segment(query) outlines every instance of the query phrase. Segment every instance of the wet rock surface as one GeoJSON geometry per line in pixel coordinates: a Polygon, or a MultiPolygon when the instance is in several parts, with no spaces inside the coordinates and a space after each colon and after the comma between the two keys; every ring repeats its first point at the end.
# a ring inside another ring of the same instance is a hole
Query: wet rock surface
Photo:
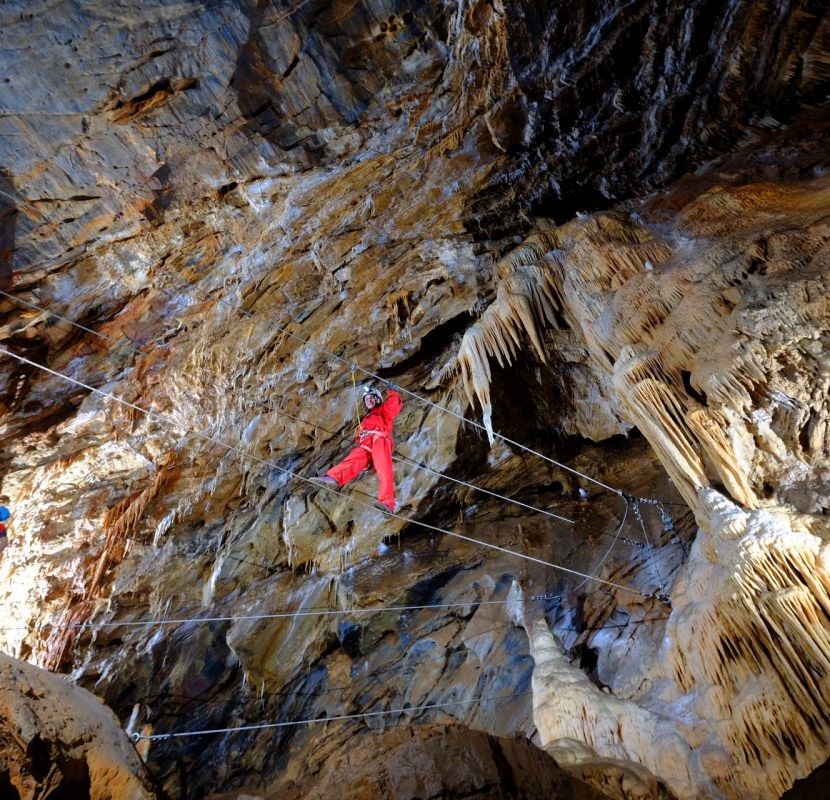
{"type": "MultiPolygon", "coordinates": [[[[774,798],[827,760],[830,654],[828,351],[828,20],[822,3],[695,2],[674,10],[652,3],[322,2],[100,3],[67,1],[4,4],[3,96],[0,101],[0,291],[0,423],[0,489],[13,511],[9,547],[0,557],[5,651],[59,672],[106,700],[128,731],[144,737],[240,727],[195,737],[141,738],[138,749],[162,797],[275,796],[331,788],[336,764],[348,765],[355,792],[497,792],[504,780],[492,737],[523,736],[551,753],[570,777],[609,797],[774,798]],[[340,494],[308,484],[349,449],[361,384],[399,385],[405,404],[395,428],[399,516],[386,518],[373,505],[375,477],[367,473],[340,494]],[[469,773],[435,770],[436,753],[470,745],[469,773]],[[411,785],[410,759],[433,783],[411,785]]],[[[514,743],[516,762],[533,797],[536,758],[514,743]]]]}

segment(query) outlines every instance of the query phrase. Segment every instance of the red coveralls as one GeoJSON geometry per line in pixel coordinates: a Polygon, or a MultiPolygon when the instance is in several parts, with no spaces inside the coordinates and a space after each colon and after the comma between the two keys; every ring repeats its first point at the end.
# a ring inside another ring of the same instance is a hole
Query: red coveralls
{"type": "Polygon", "coordinates": [[[378,479],[378,500],[394,512],[395,508],[394,481],[392,458],[393,441],[391,436],[394,420],[402,408],[402,401],[397,391],[391,390],[383,403],[370,411],[359,426],[355,435],[358,445],[339,463],[331,468],[325,475],[334,479],[341,487],[352,480],[371,463],[376,471],[378,479]]]}

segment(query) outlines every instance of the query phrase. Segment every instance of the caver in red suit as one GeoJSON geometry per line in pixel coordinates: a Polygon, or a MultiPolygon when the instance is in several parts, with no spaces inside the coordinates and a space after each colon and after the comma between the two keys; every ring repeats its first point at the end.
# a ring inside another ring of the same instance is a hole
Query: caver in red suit
{"type": "Polygon", "coordinates": [[[395,506],[394,478],[392,460],[393,441],[392,436],[393,421],[402,409],[402,403],[399,393],[394,390],[390,391],[385,401],[377,389],[364,388],[364,396],[363,400],[368,412],[358,427],[355,436],[358,445],[341,462],[334,466],[326,473],[326,477],[332,479],[341,487],[355,478],[370,464],[374,467],[378,478],[378,501],[394,512],[395,506]]]}

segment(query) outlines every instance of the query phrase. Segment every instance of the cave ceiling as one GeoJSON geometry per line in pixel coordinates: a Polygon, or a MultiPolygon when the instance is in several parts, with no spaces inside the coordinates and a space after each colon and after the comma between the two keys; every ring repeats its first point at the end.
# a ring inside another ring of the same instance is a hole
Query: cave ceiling
{"type": "Polygon", "coordinates": [[[778,798],[830,758],[830,146],[830,19],[825,2],[537,2],[513,0],[207,0],[200,2],[13,0],[0,6],[0,499],[10,509],[9,544],[0,557],[2,666],[0,790],[99,797],[220,798],[352,797],[543,796],[633,798],[778,798]],[[309,484],[348,451],[362,383],[404,395],[395,427],[398,514],[376,510],[371,471],[339,494],[309,484]],[[100,697],[132,737],[143,767],[111,716],[90,712],[84,689],[100,697]],[[57,687],[31,665],[69,676],[72,694],[57,687]],[[109,758],[120,788],[100,791],[109,758]]]}

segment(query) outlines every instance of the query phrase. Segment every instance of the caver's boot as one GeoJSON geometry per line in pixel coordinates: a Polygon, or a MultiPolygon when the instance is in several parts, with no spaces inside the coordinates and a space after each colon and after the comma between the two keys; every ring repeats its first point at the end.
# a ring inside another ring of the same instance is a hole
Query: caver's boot
{"type": "Polygon", "coordinates": [[[334,489],[340,488],[340,486],[335,479],[327,475],[315,477],[308,479],[313,483],[319,486],[334,489]]]}

